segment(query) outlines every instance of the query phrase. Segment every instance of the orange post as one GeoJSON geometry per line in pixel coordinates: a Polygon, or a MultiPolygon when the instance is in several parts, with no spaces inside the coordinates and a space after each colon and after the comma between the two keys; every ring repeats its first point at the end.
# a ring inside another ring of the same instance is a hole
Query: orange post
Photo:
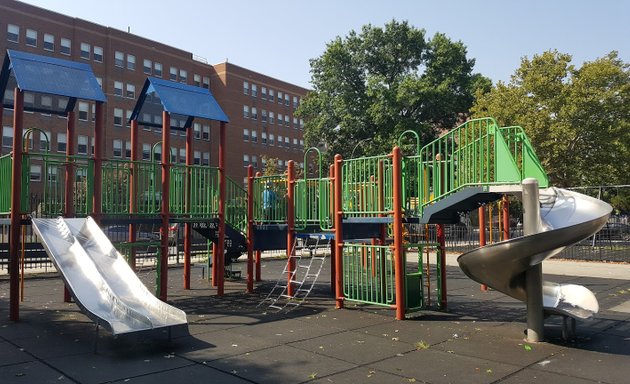
{"type": "Polygon", "coordinates": [[[161,246],[159,280],[159,299],[163,301],[167,301],[168,275],[168,262],[169,246],[168,242],[170,210],[169,204],[170,202],[170,153],[170,114],[163,110],[162,145],[161,167],[162,185],[161,218],[162,220],[161,233],[161,246]]]}
{"type": "MultiPolygon", "coordinates": [[[[479,243],[480,247],[482,247],[486,245],[486,241],[485,220],[486,222],[485,215],[485,207],[481,205],[478,209],[479,223],[479,243]]],[[[480,290],[483,291],[487,291],[488,289],[487,285],[485,284],[481,284],[480,286],[480,290]]]]}
{"type": "Polygon", "coordinates": [[[10,292],[10,311],[9,318],[13,321],[19,321],[19,269],[21,214],[22,151],[23,112],[24,92],[16,87],[14,90],[14,107],[13,126],[14,130],[13,143],[13,150],[11,207],[10,222],[9,254],[10,292]]]}
{"type": "MultiPolygon", "coordinates": [[[[331,293],[335,296],[335,288],[336,254],[336,243],[334,239],[330,239],[330,249],[331,255],[330,259],[331,269],[330,267],[331,273],[330,277],[331,285],[331,293]]],[[[330,178],[329,187],[330,205],[328,208],[330,213],[334,213],[334,165],[330,165],[329,170],[329,180],[330,178]]]]}
{"type": "MultiPolygon", "coordinates": [[[[67,134],[66,153],[65,180],[64,207],[64,216],[68,218],[74,217],[75,213],[73,201],[74,193],[74,185],[75,175],[72,156],[75,154],[74,151],[76,144],[75,125],[76,127],[75,112],[71,111],[67,113],[67,123],[66,136],[67,134]]],[[[71,296],[68,287],[64,283],[64,302],[71,302],[71,296]]]]}
{"type": "Polygon", "coordinates": [[[510,237],[510,231],[509,208],[509,201],[507,195],[504,194],[502,198],[502,208],[503,230],[503,241],[508,240],[510,237]]]}
{"type": "Polygon", "coordinates": [[[287,173],[288,171],[287,180],[287,226],[288,224],[287,233],[287,246],[288,268],[287,294],[292,297],[295,295],[294,287],[292,283],[296,268],[295,259],[292,255],[293,247],[295,240],[295,213],[294,208],[295,198],[294,194],[295,190],[295,164],[293,160],[288,161],[287,173]]]}
{"type": "Polygon", "coordinates": [[[342,192],[342,170],[343,160],[341,154],[336,154],[334,158],[334,219],[335,241],[336,248],[335,257],[335,269],[336,273],[335,278],[335,290],[336,308],[339,309],[343,308],[344,304],[343,283],[343,265],[342,261],[343,257],[343,233],[342,229],[343,217],[342,192]]]}
{"type": "MultiPolygon", "coordinates": [[[[192,176],[192,172],[190,167],[194,164],[193,153],[193,130],[189,126],[186,130],[186,144],[185,148],[186,156],[186,164],[187,168],[186,173],[186,178],[185,201],[186,212],[191,213],[192,209],[191,200],[192,176]]],[[[192,238],[192,224],[188,222],[184,224],[184,275],[183,279],[184,289],[190,289],[191,258],[192,238]]]]}
{"type": "Polygon", "coordinates": [[[394,147],[393,152],[393,206],[394,212],[393,223],[394,249],[394,258],[396,309],[396,319],[403,320],[405,316],[405,294],[404,289],[405,285],[404,278],[404,266],[402,222],[402,157],[400,147],[394,147]]]}
{"type": "Polygon", "coordinates": [[[248,197],[247,202],[247,218],[248,218],[247,235],[247,293],[253,293],[253,282],[254,278],[253,263],[254,263],[253,256],[253,240],[254,242],[253,233],[254,218],[253,199],[253,194],[254,174],[253,165],[248,165],[247,192],[248,197]]]}

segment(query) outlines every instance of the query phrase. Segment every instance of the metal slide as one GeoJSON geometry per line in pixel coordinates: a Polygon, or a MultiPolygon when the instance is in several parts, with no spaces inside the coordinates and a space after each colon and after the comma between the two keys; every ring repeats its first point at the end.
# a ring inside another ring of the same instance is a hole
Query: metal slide
{"type": "Polygon", "coordinates": [[[49,256],[62,276],[74,299],[84,313],[99,325],[103,326],[115,335],[153,329],[188,324],[185,312],[159,300],[145,287],[92,218],[83,219],[66,219],[59,217],[55,219],[32,219],[32,224],[49,256]]]}
{"type": "MultiPolygon", "coordinates": [[[[464,273],[474,280],[522,301],[526,301],[527,293],[525,287],[525,273],[530,267],[541,263],[546,259],[559,253],[565,248],[594,234],[605,225],[612,210],[611,206],[600,200],[572,191],[556,188],[540,189],[540,220],[538,224],[538,233],[493,244],[467,252],[458,257],[458,262],[464,273]]],[[[595,295],[585,287],[579,285],[554,283],[545,281],[543,285],[543,306],[546,313],[564,315],[577,319],[588,319],[598,312],[599,306],[595,295]]]]}

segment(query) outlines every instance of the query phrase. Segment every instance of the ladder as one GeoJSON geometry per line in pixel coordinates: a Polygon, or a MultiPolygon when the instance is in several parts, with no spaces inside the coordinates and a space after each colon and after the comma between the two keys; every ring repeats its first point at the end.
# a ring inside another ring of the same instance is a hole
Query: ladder
{"type": "Polygon", "coordinates": [[[300,306],[310,294],[318,279],[326,259],[326,253],[323,246],[321,250],[319,245],[328,245],[329,241],[327,235],[318,235],[312,234],[306,236],[306,247],[297,250],[297,243],[298,237],[304,238],[304,235],[297,235],[292,248],[292,251],[278,280],[270,292],[258,305],[258,307],[266,305],[268,309],[274,310],[275,312],[286,311],[290,311],[300,306]],[[295,264],[295,268],[289,276],[289,266],[292,259],[295,264]],[[289,284],[292,286],[294,295],[289,295],[288,290],[289,284]],[[315,240],[315,245],[309,245],[309,240],[315,240]]]}

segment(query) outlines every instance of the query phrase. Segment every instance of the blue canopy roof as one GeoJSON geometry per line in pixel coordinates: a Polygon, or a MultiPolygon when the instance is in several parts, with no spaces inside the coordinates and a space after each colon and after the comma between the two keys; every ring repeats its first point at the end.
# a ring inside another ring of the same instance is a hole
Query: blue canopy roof
{"type": "Polygon", "coordinates": [[[148,94],[154,100],[158,100],[164,110],[171,114],[180,115],[188,119],[187,128],[194,117],[224,122],[229,122],[228,117],[221,108],[216,100],[208,89],[156,78],[150,76],[145,82],[142,91],[131,116],[131,120],[137,120],[140,114],[148,94]]]}
{"type": "Polygon", "coordinates": [[[105,102],[106,98],[89,65],[81,63],[12,50],[8,50],[0,74],[0,98],[4,93],[12,71],[19,88],[23,91],[42,93],[100,102],[105,102]]]}

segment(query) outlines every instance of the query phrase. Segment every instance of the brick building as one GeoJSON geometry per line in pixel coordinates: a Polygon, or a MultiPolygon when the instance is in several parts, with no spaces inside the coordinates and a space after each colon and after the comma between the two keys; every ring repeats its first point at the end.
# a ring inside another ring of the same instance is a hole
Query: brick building
{"type": "MultiPolygon", "coordinates": [[[[105,117],[105,158],[130,158],[130,133],[128,119],[147,76],[158,77],[210,89],[230,120],[227,132],[227,174],[238,181],[245,177],[247,164],[253,164],[257,171],[264,169],[263,156],[278,158],[283,166],[290,159],[302,162],[303,146],[303,123],[292,114],[308,90],[229,63],[212,65],[188,52],[135,35],[12,0],[0,0],[0,49],[3,59],[7,49],[23,51],[86,63],[91,66],[107,97],[105,117]]],[[[217,165],[218,127],[208,121],[196,120],[194,124],[194,160],[196,164],[217,165]]],[[[66,137],[66,121],[56,116],[30,112],[25,114],[25,128],[38,127],[50,135],[50,152],[65,153],[66,137]]],[[[94,105],[80,100],[75,107],[77,118],[77,155],[88,155],[93,142],[94,105]]],[[[161,139],[161,128],[142,127],[140,137],[143,159],[150,160],[152,146],[161,139]]],[[[61,106],[67,99],[26,93],[24,105],[44,108],[61,106]]],[[[5,107],[0,154],[8,153],[11,149],[13,131],[11,110],[5,107]]],[[[185,162],[185,138],[183,132],[174,131],[171,140],[173,161],[185,162]]],[[[35,151],[45,147],[45,140],[37,134],[31,139],[31,146],[35,151]]],[[[34,165],[31,176],[33,183],[40,182],[43,177],[34,165]]],[[[5,104],[12,104],[13,93],[8,90],[4,96],[5,104]]],[[[161,116],[150,116],[154,123],[161,124],[161,116]]],[[[160,156],[158,145],[154,156],[160,156]]],[[[173,125],[185,123],[174,120],[173,125]]]]}

